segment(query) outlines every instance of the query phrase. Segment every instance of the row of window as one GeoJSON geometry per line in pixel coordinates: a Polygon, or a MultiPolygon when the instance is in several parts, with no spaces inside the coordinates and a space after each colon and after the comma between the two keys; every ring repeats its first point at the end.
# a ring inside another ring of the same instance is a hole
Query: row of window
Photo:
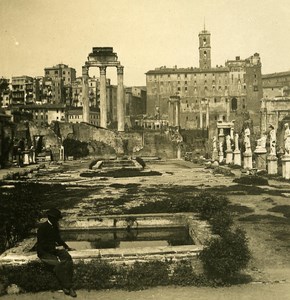
{"type": "Polygon", "coordinates": [[[149,79],[150,80],[158,78],[171,78],[171,75],[174,79],[177,75],[177,78],[182,78],[180,77],[187,78],[193,78],[197,77],[197,74],[200,78],[202,76],[206,77],[210,77],[212,74],[212,77],[223,77],[221,76],[227,77],[228,75],[228,73],[196,73],[192,74],[161,74],[147,75],[149,79]]]}

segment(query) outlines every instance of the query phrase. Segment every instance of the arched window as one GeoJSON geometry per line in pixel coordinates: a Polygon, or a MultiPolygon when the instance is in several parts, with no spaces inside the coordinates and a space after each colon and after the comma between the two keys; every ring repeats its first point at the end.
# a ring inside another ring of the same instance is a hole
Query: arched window
{"type": "Polygon", "coordinates": [[[237,99],[236,98],[232,98],[231,103],[231,109],[232,111],[236,111],[237,109],[237,105],[238,107],[237,103],[237,99]]]}

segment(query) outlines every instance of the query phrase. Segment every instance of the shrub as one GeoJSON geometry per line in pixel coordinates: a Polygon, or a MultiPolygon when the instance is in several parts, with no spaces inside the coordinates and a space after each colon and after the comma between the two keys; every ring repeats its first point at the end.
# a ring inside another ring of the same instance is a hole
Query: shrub
{"type": "Polygon", "coordinates": [[[98,289],[109,288],[113,286],[110,280],[112,276],[115,272],[115,268],[111,265],[106,262],[99,260],[93,260],[88,263],[82,262],[78,263],[75,268],[74,284],[77,289],[100,290],[98,289]]]}
{"type": "Polygon", "coordinates": [[[209,221],[209,222],[212,227],[212,232],[215,234],[224,235],[222,234],[227,233],[230,228],[233,224],[233,219],[231,214],[227,210],[225,211],[220,211],[216,212],[213,216],[209,221]]]}
{"type": "Polygon", "coordinates": [[[0,190],[0,229],[1,231],[0,252],[16,245],[16,243],[27,237],[31,229],[35,228],[40,215],[40,197],[36,189],[33,188],[34,184],[16,184],[14,188],[0,190]]]}
{"type": "Polygon", "coordinates": [[[203,274],[199,274],[199,275],[195,274],[192,266],[190,261],[186,260],[177,263],[173,270],[173,273],[171,279],[171,284],[185,286],[205,286],[209,284],[208,280],[207,280],[203,274]]]}
{"type": "Polygon", "coordinates": [[[142,289],[155,286],[164,285],[168,285],[169,281],[168,270],[169,264],[168,262],[154,261],[145,262],[141,263],[137,261],[133,265],[129,270],[127,274],[127,284],[129,290],[135,290],[142,289]]]}
{"type": "Polygon", "coordinates": [[[269,181],[265,178],[257,175],[246,175],[248,176],[243,176],[239,178],[235,178],[233,181],[233,182],[241,184],[250,185],[256,185],[260,186],[269,185],[268,182],[269,181]]]}
{"type": "Polygon", "coordinates": [[[196,207],[197,212],[199,213],[201,218],[205,220],[209,220],[218,212],[220,212],[226,210],[229,204],[229,200],[226,197],[208,193],[207,192],[203,192],[196,196],[197,200],[196,207]]]}
{"type": "Polygon", "coordinates": [[[1,270],[1,277],[6,277],[10,285],[11,283],[15,284],[25,291],[28,292],[36,292],[48,290],[56,290],[61,288],[56,278],[52,272],[47,270],[49,269],[45,265],[38,261],[34,261],[36,262],[31,262],[27,264],[14,266],[9,265],[7,266],[3,266],[1,270]]]}
{"type": "Polygon", "coordinates": [[[250,252],[248,246],[247,240],[244,232],[240,229],[236,229],[236,231],[234,232],[229,231],[225,233],[219,238],[212,238],[209,242],[207,246],[202,250],[200,254],[200,258],[203,263],[204,269],[209,278],[221,280],[224,282],[228,281],[240,271],[246,267],[250,259],[250,252]]]}
{"type": "Polygon", "coordinates": [[[75,158],[79,158],[87,156],[89,154],[88,145],[86,142],[81,142],[81,141],[69,138],[68,138],[63,141],[64,150],[65,152],[65,156],[72,156],[75,158]]]}

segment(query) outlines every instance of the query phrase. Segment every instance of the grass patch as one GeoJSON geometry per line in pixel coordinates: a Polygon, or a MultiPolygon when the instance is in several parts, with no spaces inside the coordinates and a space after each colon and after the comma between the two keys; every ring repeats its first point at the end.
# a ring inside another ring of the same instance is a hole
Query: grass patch
{"type": "Polygon", "coordinates": [[[288,222],[287,219],[283,218],[284,217],[279,217],[271,215],[251,215],[247,216],[239,218],[239,221],[249,222],[256,223],[273,224],[277,225],[282,224],[280,225],[289,223],[288,222]]]}
{"type": "Polygon", "coordinates": [[[239,184],[250,185],[259,185],[261,186],[268,185],[268,180],[266,178],[258,176],[253,176],[247,175],[249,176],[243,176],[239,178],[236,178],[232,181],[239,184]]]}
{"type": "Polygon", "coordinates": [[[233,204],[229,205],[229,208],[230,212],[240,214],[244,214],[253,213],[254,211],[254,209],[250,208],[249,207],[237,204],[233,204]]]}
{"type": "Polygon", "coordinates": [[[290,206],[288,205],[278,205],[276,206],[267,210],[270,212],[274,212],[283,214],[287,219],[290,219],[290,206]]]}

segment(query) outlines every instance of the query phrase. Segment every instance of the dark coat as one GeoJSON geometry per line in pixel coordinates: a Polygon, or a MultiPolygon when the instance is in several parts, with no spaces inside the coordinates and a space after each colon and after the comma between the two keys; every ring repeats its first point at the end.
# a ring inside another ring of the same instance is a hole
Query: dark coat
{"type": "Polygon", "coordinates": [[[38,229],[37,234],[37,254],[40,258],[44,255],[48,253],[51,254],[56,255],[56,246],[62,246],[66,249],[68,249],[69,248],[67,244],[63,241],[60,235],[59,228],[51,225],[47,220],[46,222],[41,224],[38,229]]]}

